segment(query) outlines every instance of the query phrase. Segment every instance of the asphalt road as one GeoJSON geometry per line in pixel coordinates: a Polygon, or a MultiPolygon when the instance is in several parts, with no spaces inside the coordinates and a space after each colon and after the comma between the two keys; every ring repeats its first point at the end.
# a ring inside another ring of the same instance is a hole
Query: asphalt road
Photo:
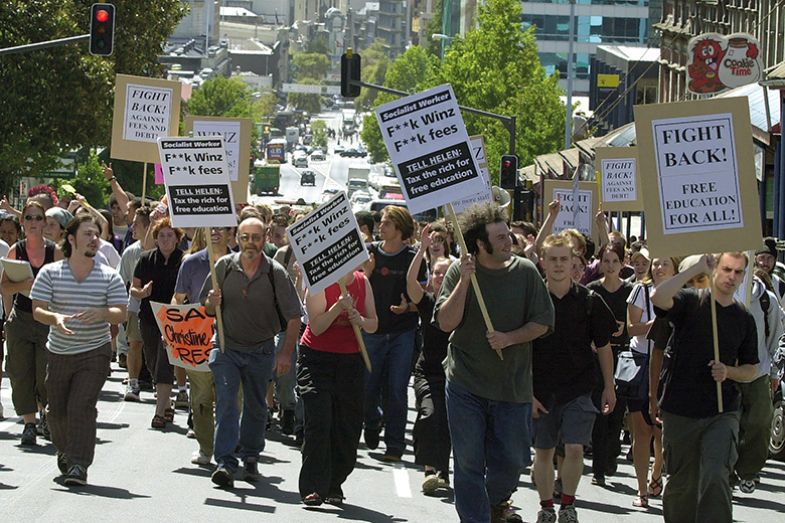
{"type": "MultiPolygon", "coordinates": [[[[409,447],[402,463],[393,466],[378,460],[382,453],[361,447],[356,468],[345,484],[346,503],[342,509],[329,506],[306,510],[300,503],[297,485],[300,462],[298,450],[274,427],[259,467],[264,479],[255,485],[238,480],[231,491],[215,488],[209,479],[210,469],[189,464],[191,453],[197,448],[194,440],[186,439],[186,415],[179,410],[174,423],[165,433],[148,428],[154,407],[152,393],[143,393],[143,403],[122,402],[124,372],[116,368],[100,396],[98,437],[95,464],[89,469],[89,487],[69,490],[58,481],[54,447],[39,438],[39,446],[25,449],[17,444],[23,425],[13,416],[8,379],[3,379],[1,396],[8,418],[0,423],[0,511],[3,521],[74,521],[83,522],[118,520],[166,521],[256,521],[315,522],[354,521],[377,522],[444,522],[457,521],[450,493],[428,498],[420,492],[421,473],[410,453],[414,410],[410,407],[407,431],[409,447]]],[[[654,499],[648,512],[631,507],[635,482],[632,466],[622,459],[618,472],[604,489],[592,485],[585,474],[578,492],[577,508],[582,522],[661,522],[661,500],[654,499]]],[[[785,463],[770,462],[764,472],[762,484],[752,496],[734,492],[736,521],[757,523],[778,522],[785,520],[785,463]]],[[[537,496],[526,472],[513,499],[527,522],[536,520],[537,496]]]]}

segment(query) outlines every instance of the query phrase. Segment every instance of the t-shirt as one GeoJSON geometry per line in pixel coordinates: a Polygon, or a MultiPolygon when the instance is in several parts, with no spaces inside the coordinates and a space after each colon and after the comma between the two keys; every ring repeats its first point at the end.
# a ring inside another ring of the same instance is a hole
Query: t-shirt
{"type": "Polygon", "coordinates": [[[533,377],[534,395],[547,409],[556,405],[562,405],[584,394],[590,394],[597,384],[595,368],[596,357],[592,349],[592,342],[597,347],[602,347],[608,344],[617,327],[614,315],[600,296],[581,285],[573,283],[569,291],[562,298],[549,294],[555,308],[555,326],[553,332],[533,341],[533,377]]]}
{"type": "MultiPolygon", "coordinates": [[[[402,314],[396,314],[390,311],[390,305],[399,305],[401,301],[401,293],[409,299],[406,289],[406,275],[410,264],[416,253],[413,247],[404,245],[397,253],[388,253],[381,249],[381,242],[376,242],[368,245],[369,252],[375,255],[375,266],[372,274],[369,279],[373,290],[376,309],[379,322],[376,334],[383,334],[398,333],[416,329],[418,322],[418,315],[414,312],[406,312],[402,314]]],[[[422,264],[418,273],[418,281],[426,281],[426,274],[424,264],[422,264]]]]}
{"type": "MultiPolygon", "coordinates": [[[[93,263],[93,269],[84,281],[76,282],[67,259],[42,266],[33,284],[30,299],[46,302],[50,311],[67,315],[73,315],[91,308],[104,308],[114,306],[124,306],[127,302],[127,293],[119,275],[114,269],[98,263],[93,263]]],[[[66,321],[66,326],[75,333],[68,336],[59,332],[54,326],[50,326],[47,344],[47,348],[50,352],[58,354],[77,354],[98,348],[111,342],[109,322],[87,323],[76,319],[66,321]]]]}
{"type": "MultiPolygon", "coordinates": [[[[274,291],[280,313],[286,322],[301,317],[301,305],[293,285],[284,268],[276,262],[264,257],[255,274],[249,279],[243,270],[240,261],[240,253],[232,253],[220,258],[216,264],[216,271],[222,294],[221,308],[224,327],[224,337],[228,349],[243,351],[253,350],[286,328],[286,325],[281,325],[274,305],[273,296],[274,291]],[[269,270],[273,270],[275,290],[270,286],[269,270]]],[[[200,301],[203,305],[208,293],[212,288],[212,278],[206,278],[200,294],[200,301]]]]}
{"type": "MultiPolygon", "coordinates": [[[[711,417],[718,414],[716,388],[708,363],[714,359],[711,315],[710,290],[681,289],[673,299],[673,307],[667,311],[655,307],[656,316],[667,318],[674,328],[671,348],[672,357],[668,370],[669,375],[661,403],[662,410],[678,415],[693,418],[711,417]]],[[[738,301],[726,307],[716,303],[720,361],[727,365],[758,364],[756,325],[752,315],[738,301]]],[[[733,380],[725,380],[722,384],[723,405],[726,413],[740,408],[739,390],[733,380]]]]}
{"type": "Polygon", "coordinates": [[[600,295],[613,313],[617,323],[623,323],[624,327],[622,334],[611,338],[611,344],[615,346],[626,346],[629,342],[629,335],[627,329],[627,300],[632,290],[632,284],[622,281],[621,286],[614,292],[608,291],[602,284],[602,280],[597,280],[587,285],[588,288],[600,295]]]}
{"type": "Polygon", "coordinates": [[[107,261],[108,265],[112,268],[117,269],[121,261],[121,257],[117,250],[113,244],[102,239],[99,239],[100,244],[99,245],[98,252],[104,255],[107,261]]]}
{"type": "MultiPolygon", "coordinates": [[[[118,271],[127,289],[129,288],[132,282],[134,270],[142,253],[142,247],[141,242],[136,241],[124,249],[118,271]]],[[[138,313],[140,308],[140,300],[129,295],[128,312],[134,313],[138,313]]]]}
{"type": "Polygon", "coordinates": [[[172,299],[179,270],[184,252],[177,248],[172,252],[167,260],[158,248],[142,253],[134,271],[134,278],[138,278],[141,284],[140,288],[145,286],[148,282],[153,281],[151,295],[141,300],[139,319],[153,324],[155,320],[150,304],[151,301],[168,304],[172,299]]]}
{"type": "MultiPolygon", "coordinates": [[[[472,285],[467,292],[462,322],[451,335],[445,367],[447,379],[457,383],[475,395],[488,400],[522,403],[532,402],[531,356],[531,342],[514,345],[503,349],[504,360],[500,359],[487,340],[487,330],[472,285]]],[[[512,257],[509,266],[499,269],[489,269],[477,264],[476,275],[487,309],[496,331],[505,332],[513,331],[533,322],[552,329],[554,324],[554,310],[545,285],[533,264],[528,260],[518,257],[512,257]]],[[[437,298],[434,313],[434,322],[438,319],[439,309],[457,285],[460,278],[460,263],[454,263],[448,270],[437,298]]]]}
{"type": "Polygon", "coordinates": [[[435,296],[431,293],[425,292],[417,307],[420,316],[423,341],[423,349],[418,359],[417,366],[424,374],[444,375],[444,361],[446,358],[450,334],[443,331],[433,324],[432,320],[435,303],[435,296]]]}
{"type": "Polygon", "coordinates": [[[186,256],[182,262],[178,273],[174,291],[177,295],[181,293],[186,294],[187,302],[191,304],[199,304],[200,293],[205,281],[210,276],[210,266],[209,253],[206,248],[186,256]]]}
{"type": "MultiPolygon", "coordinates": [[[[639,323],[647,323],[654,318],[654,312],[650,297],[653,288],[652,284],[636,283],[626,302],[641,310],[642,314],[639,323]]],[[[630,349],[645,354],[649,353],[650,343],[645,334],[630,337],[630,349]]]]}
{"type": "MultiPolygon", "coordinates": [[[[302,344],[314,350],[339,354],[351,354],[360,352],[358,341],[346,311],[341,311],[330,326],[319,335],[315,335],[308,324],[301,339],[302,344]]],[[[361,316],[366,316],[365,304],[366,294],[366,278],[362,272],[356,271],[352,282],[346,286],[355,308],[361,316]]],[[[339,284],[335,282],[324,290],[326,304],[323,312],[328,310],[341,298],[341,292],[339,284]]]]}

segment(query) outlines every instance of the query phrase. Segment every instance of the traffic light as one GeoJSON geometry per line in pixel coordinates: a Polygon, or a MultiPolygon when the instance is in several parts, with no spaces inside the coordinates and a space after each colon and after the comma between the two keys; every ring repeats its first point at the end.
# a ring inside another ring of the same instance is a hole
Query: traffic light
{"type": "Polygon", "coordinates": [[[342,55],[341,60],[341,95],[344,97],[358,97],[362,89],[359,85],[349,83],[352,81],[361,81],[361,58],[359,54],[353,53],[351,48],[347,48],[347,52],[342,55]]]}
{"type": "Polygon", "coordinates": [[[517,186],[518,174],[518,157],[515,155],[502,155],[500,165],[500,186],[505,189],[513,189],[517,186]]]}
{"type": "Polygon", "coordinates": [[[96,3],[91,6],[90,37],[90,42],[89,51],[91,55],[106,56],[112,55],[113,50],[113,46],[115,15],[115,8],[112,4],[106,3],[96,3]]]}

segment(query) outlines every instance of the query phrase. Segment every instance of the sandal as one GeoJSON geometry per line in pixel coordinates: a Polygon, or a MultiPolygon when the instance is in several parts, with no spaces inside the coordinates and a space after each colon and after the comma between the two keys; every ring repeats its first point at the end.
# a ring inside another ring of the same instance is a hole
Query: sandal
{"type": "Polygon", "coordinates": [[[632,503],[633,506],[639,508],[647,508],[649,507],[648,500],[648,496],[646,495],[638,495],[632,503]]]}
{"type": "Polygon", "coordinates": [[[653,497],[658,497],[662,494],[663,488],[662,477],[656,478],[652,477],[652,478],[648,486],[648,494],[653,497]]]}
{"type": "Polygon", "coordinates": [[[163,417],[166,422],[172,423],[174,419],[175,412],[173,408],[169,408],[165,409],[163,417]]]}
{"type": "Polygon", "coordinates": [[[332,495],[328,495],[324,500],[324,503],[335,506],[342,506],[344,498],[342,495],[338,494],[330,494],[332,495]]]}
{"type": "Polygon", "coordinates": [[[303,498],[303,504],[307,506],[320,506],[323,502],[322,498],[315,492],[308,495],[303,498]]]}
{"type": "Polygon", "coordinates": [[[154,416],[151,422],[151,427],[154,429],[165,429],[166,425],[166,421],[164,417],[159,415],[154,415],[154,416]]]}

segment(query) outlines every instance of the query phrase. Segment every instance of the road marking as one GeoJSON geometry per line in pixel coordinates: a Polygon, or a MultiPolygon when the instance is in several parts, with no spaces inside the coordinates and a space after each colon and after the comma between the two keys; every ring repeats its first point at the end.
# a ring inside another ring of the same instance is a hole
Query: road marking
{"type": "Polygon", "coordinates": [[[403,465],[398,464],[393,469],[393,475],[395,486],[397,496],[403,498],[412,498],[412,494],[411,490],[409,477],[407,469],[403,467],[403,465]]]}

